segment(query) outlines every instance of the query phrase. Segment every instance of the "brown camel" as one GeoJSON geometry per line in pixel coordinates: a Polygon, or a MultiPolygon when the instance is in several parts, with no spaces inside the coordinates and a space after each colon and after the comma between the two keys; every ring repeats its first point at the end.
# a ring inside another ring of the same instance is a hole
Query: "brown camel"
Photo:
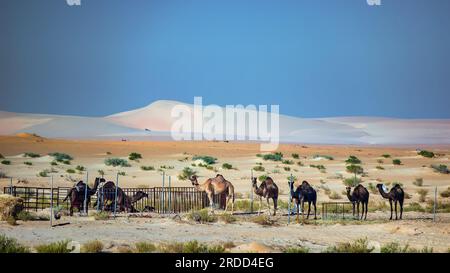
{"type": "Polygon", "coordinates": [[[396,203],[395,204],[395,220],[397,220],[398,219],[397,214],[397,201],[400,205],[400,221],[402,218],[403,208],[404,196],[404,192],[400,185],[396,184],[394,186],[388,193],[384,191],[383,186],[382,184],[378,184],[376,185],[382,197],[386,199],[389,199],[391,213],[390,220],[392,220],[393,215],[393,211],[392,202],[396,203]]]}
{"type": "Polygon", "coordinates": [[[349,193],[351,192],[351,187],[347,187],[346,186],[347,196],[353,207],[353,216],[355,216],[355,204],[357,207],[357,219],[362,219],[366,220],[368,210],[369,194],[368,190],[363,186],[360,184],[354,188],[353,193],[349,193]],[[361,218],[359,218],[359,208],[360,202],[362,205],[362,209],[361,218]]]}
{"type": "MultiPolygon", "coordinates": [[[[119,186],[117,189],[117,211],[137,212],[132,205],[143,198],[147,198],[149,196],[145,192],[141,191],[136,192],[133,196],[127,196],[123,190],[119,186]]],[[[99,191],[100,192],[100,196],[103,200],[103,209],[108,211],[113,211],[115,204],[115,197],[116,187],[113,181],[108,181],[103,185],[99,191]]],[[[93,206],[97,206],[97,202],[93,206]]]]}
{"type": "Polygon", "coordinates": [[[293,186],[294,182],[288,182],[290,187],[291,198],[293,199],[296,205],[297,211],[297,217],[296,219],[298,223],[299,219],[299,205],[301,205],[302,211],[302,218],[304,218],[304,201],[308,202],[308,210],[307,219],[309,219],[310,212],[311,208],[311,203],[313,203],[314,209],[314,219],[317,219],[316,214],[316,208],[317,194],[313,187],[306,181],[303,181],[302,184],[297,187],[295,191],[294,190],[293,186]]]}
{"type": "Polygon", "coordinates": [[[278,188],[272,178],[268,177],[261,183],[259,187],[257,185],[257,178],[253,176],[252,180],[252,184],[254,192],[259,198],[259,214],[261,213],[262,201],[262,197],[266,198],[269,211],[269,214],[271,214],[270,209],[270,205],[269,198],[273,199],[274,207],[274,217],[276,214],[277,207],[278,191],[279,193],[278,188]]]}
{"type": "Polygon", "coordinates": [[[229,201],[232,200],[232,205],[231,212],[233,215],[234,209],[234,202],[235,198],[234,193],[234,187],[231,182],[227,181],[222,175],[218,174],[217,173],[216,177],[207,179],[203,184],[199,184],[197,180],[196,174],[189,178],[195,188],[199,191],[206,192],[210,203],[211,211],[213,212],[214,205],[213,202],[213,196],[216,194],[226,193],[226,200],[225,213],[227,210],[229,201]]]}
{"type": "Polygon", "coordinates": [[[84,210],[84,205],[85,197],[87,197],[86,208],[86,212],[87,214],[89,205],[91,197],[91,196],[95,194],[97,190],[99,183],[106,181],[102,178],[97,177],[94,184],[94,188],[92,190],[88,185],[87,188],[87,193],[85,192],[86,186],[86,185],[83,181],[79,181],[75,186],[70,189],[67,195],[64,199],[63,202],[65,202],[70,196],[70,216],[74,215],[73,214],[73,209],[76,208],[80,211],[84,210]]]}

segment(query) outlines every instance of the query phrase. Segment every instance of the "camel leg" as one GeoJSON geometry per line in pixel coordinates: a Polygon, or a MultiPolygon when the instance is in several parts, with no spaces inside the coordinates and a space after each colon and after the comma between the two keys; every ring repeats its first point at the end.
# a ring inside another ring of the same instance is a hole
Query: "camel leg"
{"type": "Polygon", "coordinates": [[[226,198],[226,204],[225,208],[224,213],[226,213],[228,209],[228,206],[230,198],[228,195],[226,198]]]}
{"type": "Polygon", "coordinates": [[[73,207],[71,204],[69,211],[69,215],[72,216],[73,216],[73,207]]]}
{"type": "Polygon", "coordinates": [[[300,205],[297,200],[296,205],[297,209],[297,213],[296,222],[299,223],[299,205],[300,205]]]}
{"type": "Polygon", "coordinates": [[[316,203],[317,202],[313,201],[314,211],[314,219],[316,220],[317,219],[316,210],[316,203]]]}
{"type": "Polygon", "coordinates": [[[393,213],[392,200],[389,200],[390,206],[391,215],[389,220],[392,220],[393,213]]]}
{"type": "Polygon", "coordinates": [[[273,198],[274,208],[274,215],[273,213],[274,217],[276,215],[277,207],[277,198],[273,198]]]}
{"type": "Polygon", "coordinates": [[[365,207],[365,216],[364,220],[368,219],[367,218],[368,206],[368,202],[366,202],[365,207]]]}
{"type": "Polygon", "coordinates": [[[394,203],[395,209],[395,220],[398,220],[397,211],[397,201],[396,199],[394,203]]]}
{"type": "Polygon", "coordinates": [[[359,220],[360,202],[356,202],[357,207],[357,211],[356,218],[357,219],[359,220]]]}
{"type": "Polygon", "coordinates": [[[399,201],[400,205],[400,221],[402,219],[403,207],[403,201],[399,201]]]}
{"type": "Polygon", "coordinates": [[[271,215],[270,204],[269,198],[266,198],[268,207],[269,215],[271,215]]]}
{"type": "Polygon", "coordinates": [[[360,220],[363,220],[364,216],[365,207],[365,203],[363,202],[361,202],[362,209],[361,212],[361,216],[360,220]]]}
{"type": "Polygon", "coordinates": [[[355,202],[352,202],[352,213],[354,219],[355,217],[355,202]]]}
{"type": "Polygon", "coordinates": [[[307,219],[309,219],[311,207],[311,201],[309,201],[308,204],[308,208],[307,219]]]}
{"type": "Polygon", "coordinates": [[[208,197],[210,204],[210,210],[212,214],[214,212],[214,208],[213,197],[211,192],[208,193],[208,197]]]}
{"type": "Polygon", "coordinates": [[[259,200],[259,208],[258,215],[262,214],[261,213],[262,203],[262,198],[260,195],[259,200]]]}
{"type": "Polygon", "coordinates": [[[301,204],[302,218],[302,222],[304,222],[304,202],[302,199],[301,204]]]}

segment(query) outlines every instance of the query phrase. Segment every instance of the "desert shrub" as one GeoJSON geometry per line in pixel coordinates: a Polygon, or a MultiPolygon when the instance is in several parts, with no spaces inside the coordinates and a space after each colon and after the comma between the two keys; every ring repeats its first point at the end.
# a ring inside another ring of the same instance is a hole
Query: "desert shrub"
{"type": "Polygon", "coordinates": [[[335,200],[342,199],[342,196],[338,193],[334,191],[329,195],[329,197],[330,199],[335,200]]]}
{"type": "Polygon", "coordinates": [[[81,172],[86,170],[84,166],[78,165],[74,168],[78,171],[81,172]]]}
{"type": "Polygon", "coordinates": [[[304,164],[300,161],[298,161],[297,164],[299,166],[304,166],[304,164]]]}
{"type": "Polygon", "coordinates": [[[412,183],[416,186],[421,187],[423,186],[423,178],[416,178],[414,182],[412,183]]]}
{"type": "MultiPolygon", "coordinates": [[[[239,211],[250,212],[251,212],[251,201],[246,199],[242,200],[236,200],[234,206],[235,210],[239,211]]],[[[253,211],[255,211],[259,210],[259,202],[254,202],[253,205],[253,211]]]]}
{"type": "Polygon", "coordinates": [[[225,248],[219,245],[209,246],[203,243],[199,243],[198,241],[194,240],[195,241],[191,241],[183,243],[167,243],[158,245],[158,251],[164,253],[221,253],[225,252],[225,248]]]}
{"type": "Polygon", "coordinates": [[[40,171],[38,174],[39,177],[48,177],[49,171],[47,170],[42,170],[44,171],[40,171]]]}
{"type": "Polygon", "coordinates": [[[228,169],[228,170],[233,168],[233,166],[231,164],[227,163],[223,163],[222,166],[223,169],[228,169]]]}
{"type": "Polygon", "coordinates": [[[258,180],[261,182],[266,180],[268,176],[266,175],[262,175],[258,177],[258,180]]]}
{"type": "Polygon", "coordinates": [[[384,162],[385,161],[381,159],[377,159],[377,163],[379,164],[383,164],[384,162]]]}
{"type": "Polygon", "coordinates": [[[384,170],[385,168],[381,166],[376,166],[376,169],[380,170],[384,170]]]}
{"type": "Polygon", "coordinates": [[[107,211],[102,211],[100,212],[95,212],[94,215],[93,214],[95,220],[108,220],[110,215],[109,214],[107,211]]]}
{"type": "Polygon", "coordinates": [[[392,156],[388,154],[383,154],[382,157],[386,158],[390,158],[392,156]]]}
{"type": "Polygon", "coordinates": [[[151,253],[156,252],[157,249],[155,245],[151,243],[145,242],[139,242],[135,244],[136,252],[141,253],[151,253]]]}
{"type": "Polygon", "coordinates": [[[53,153],[49,153],[50,156],[54,157],[54,159],[58,162],[67,162],[73,160],[73,157],[69,155],[64,153],[55,152],[53,153]]]}
{"type": "Polygon", "coordinates": [[[160,168],[161,169],[174,169],[174,166],[161,165],[160,168]]]}
{"type": "Polygon", "coordinates": [[[423,151],[419,151],[418,154],[419,155],[423,156],[424,157],[431,158],[435,157],[435,154],[433,152],[425,150],[421,150],[423,151]]]}
{"type": "Polygon", "coordinates": [[[32,162],[26,161],[23,163],[28,166],[32,166],[34,164],[32,162]]]}
{"type": "Polygon", "coordinates": [[[277,153],[267,154],[263,155],[263,159],[265,160],[276,161],[282,161],[283,157],[283,154],[280,152],[275,152],[277,153]]]}
{"type": "Polygon", "coordinates": [[[4,165],[10,165],[11,163],[11,161],[9,160],[3,160],[0,162],[4,165]]]}
{"type": "Polygon", "coordinates": [[[120,176],[126,176],[126,172],[124,171],[119,171],[118,174],[120,176]]]}
{"type": "Polygon", "coordinates": [[[392,242],[387,244],[386,244],[381,247],[381,253],[409,253],[409,245],[406,245],[402,247],[398,242],[392,242]]]}
{"type": "Polygon", "coordinates": [[[347,172],[352,173],[361,174],[365,171],[364,170],[361,166],[352,164],[347,166],[346,167],[347,172]]]}
{"type": "Polygon", "coordinates": [[[0,234],[0,253],[28,253],[30,252],[29,248],[26,247],[17,242],[17,240],[13,238],[6,237],[5,235],[0,234]]]}
{"type": "Polygon", "coordinates": [[[276,224],[276,220],[271,219],[268,215],[264,215],[263,214],[256,216],[251,219],[251,221],[257,224],[265,226],[272,226],[276,224]]]}
{"type": "Polygon", "coordinates": [[[198,173],[194,170],[188,167],[185,167],[182,171],[178,176],[179,181],[180,180],[184,180],[188,179],[192,176],[197,174],[198,173]]]}
{"type": "Polygon", "coordinates": [[[98,240],[93,240],[82,245],[81,250],[82,253],[101,253],[104,247],[102,242],[98,240]]]}
{"type": "Polygon", "coordinates": [[[373,183],[368,183],[368,187],[370,192],[374,194],[378,193],[378,189],[376,187],[373,183]]]}
{"type": "Polygon", "coordinates": [[[66,165],[71,165],[71,164],[70,160],[63,160],[62,163],[66,165]]]}
{"type": "Polygon", "coordinates": [[[435,164],[431,165],[431,169],[432,168],[436,171],[443,174],[449,174],[450,172],[450,171],[447,166],[442,164],[438,165],[433,165],[435,164]]]}
{"type": "Polygon", "coordinates": [[[447,190],[444,191],[440,193],[440,196],[444,198],[446,198],[450,197],[450,187],[448,187],[447,190]]]}
{"type": "Polygon", "coordinates": [[[315,165],[311,164],[310,167],[312,168],[316,168],[321,171],[324,170],[326,170],[326,167],[323,165],[315,165]]]}
{"type": "Polygon", "coordinates": [[[97,171],[100,176],[104,176],[105,174],[106,173],[102,170],[99,170],[97,171]]]}
{"type": "Polygon", "coordinates": [[[237,218],[233,215],[228,213],[224,213],[219,216],[219,220],[220,220],[226,223],[233,223],[237,221],[237,218]]]}
{"type": "Polygon", "coordinates": [[[134,152],[133,152],[129,154],[128,159],[133,161],[134,160],[142,159],[142,155],[138,153],[134,152]]]}
{"type": "Polygon", "coordinates": [[[187,216],[189,220],[191,220],[202,223],[206,223],[213,222],[217,221],[217,219],[214,215],[210,215],[209,212],[210,211],[206,208],[204,209],[198,210],[194,210],[190,212],[187,216]]]}
{"type": "Polygon", "coordinates": [[[373,247],[369,247],[367,238],[361,238],[363,239],[358,239],[353,242],[349,242],[339,243],[336,246],[330,247],[326,250],[326,252],[331,253],[369,253],[373,251],[374,249],[373,247]]]}
{"type": "Polygon", "coordinates": [[[283,250],[283,253],[309,253],[309,248],[301,246],[297,247],[290,247],[283,250]]]}
{"type": "Polygon", "coordinates": [[[73,169],[67,169],[66,172],[72,174],[76,173],[77,172],[73,169]]]}
{"type": "Polygon", "coordinates": [[[395,159],[391,162],[395,165],[401,165],[402,163],[400,159],[395,159]]]}
{"type": "Polygon", "coordinates": [[[286,171],[290,171],[292,169],[290,167],[286,166],[282,168],[286,171]]]}
{"type": "Polygon", "coordinates": [[[192,158],[193,161],[199,160],[203,160],[202,161],[209,165],[215,164],[217,160],[218,159],[210,156],[201,156],[197,155],[192,158]]]}
{"type": "Polygon", "coordinates": [[[30,213],[26,211],[23,210],[21,211],[16,215],[16,219],[18,220],[27,221],[31,221],[36,219],[36,217],[35,217],[30,213]]]}
{"type": "MultiPolygon", "coordinates": [[[[436,212],[439,213],[450,213],[450,204],[449,202],[445,202],[439,201],[436,204],[436,212]]],[[[428,200],[427,204],[426,209],[427,212],[432,213],[434,210],[434,200],[428,200]]]]}
{"type": "Polygon", "coordinates": [[[350,155],[348,159],[344,162],[347,164],[361,164],[361,160],[356,157],[357,156],[350,155]]]}
{"type": "Polygon", "coordinates": [[[417,191],[418,195],[419,193],[419,200],[420,202],[424,202],[426,201],[426,197],[428,193],[428,190],[424,189],[420,189],[418,190],[417,191]]]}
{"type": "Polygon", "coordinates": [[[293,153],[292,156],[292,158],[297,159],[299,159],[299,154],[295,153],[293,153]]]}
{"type": "Polygon", "coordinates": [[[71,251],[68,247],[69,240],[62,240],[64,241],[60,241],[48,244],[43,244],[36,247],[35,248],[38,253],[70,253],[71,251]]]}
{"type": "Polygon", "coordinates": [[[328,160],[333,160],[335,159],[331,156],[327,155],[315,155],[314,154],[313,159],[324,158],[328,160]]]}
{"type": "Polygon", "coordinates": [[[260,165],[253,167],[253,170],[259,172],[264,172],[265,170],[266,169],[262,166],[258,166],[260,165]]]}
{"type": "Polygon", "coordinates": [[[39,158],[40,156],[40,154],[29,152],[28,152],[24,154],[24,157],[35,158],[39,158]]]}
{"type": "Polygon", "coordinates": [[[109,159],[105,159],[104,163],[106,164],[104,165],[116,167],[117,166],[125,167],[129,167],[131,166],[128,162],[127,160],[118,158],[107,158],[109,159]]]}
{"type": "Polygon", "coordinates": [[[292,165],[294,164],[294,161],[290,160],[283,160],[282,162],[283,164],[292,165]]]}
{"type": "Polygon", "coordinates": [[[352,178],[347,178],[343,180],[344,185],[350,187],[354,187],[361,183],[363,181],[359,178],[355,177],[350,177],[352,178]]]}
{"type": "Polygon", "coordinates": [[[413,202],[411,203],[407,206],[404,207],[404,211],[406,212],[411,211],[421,212],[425,212],[425,208],[423,208],[420,204],[416,202],[413,202]]]}
{"type": "Polygon", "coordinates": [[[155,167],[151,166],[141,166],[141,170],[146,171],[151,171],[155,170],[155,167]]]}
{"type": "Polygon", "coordinates": [[[17,224],[16,219],[14,216],[10,215],[6,217],[6,221],[9,225],[14,226],[18,225],[17,224]]]}
{"type": "Polygon", "coordinates": [[[52,166],[56,166],[59,164],[55,161],[53,161],[49,164],[52,166]]]}

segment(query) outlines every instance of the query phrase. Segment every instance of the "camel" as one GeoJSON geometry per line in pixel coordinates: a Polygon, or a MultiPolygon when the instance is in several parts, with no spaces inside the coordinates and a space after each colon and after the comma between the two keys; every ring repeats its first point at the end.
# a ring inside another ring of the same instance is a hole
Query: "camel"
{"type": "Polygon", "coordinates": [[[317,219],[316,214],[316,208],[317,194],[316,192],[310,185],[307,181],[303,181],[301,185],[297,187],[295,191],[294,190],[293,186],[293,182],[289,182],[291,197],[295,202],[297,209],[297,217],[296,219],[298,223],[299,219],[299,204],[301,205],[302,211],[302,217],[304,221],[304,201],[308,202],[308,210],[307,219],[309,219],[310,212],[311,208],[311,203],[313,203],[314,209],[314,219],[317,219]]]}
{"type": "Polygon", "coordinates": [[[269,198],[273,199],[274,207],[274,217],[276,214],[277,206],[278,192],[278,188],[274,181],[273,182],[272,178],[268,177],[261,183],[259,187],[257,185],[257,178],[253,176],[252,180],[252,184],[254,192],[258,197],[259,195],[259,214],[261,213],[262,201],[262,197],[266,198],[269,211],[269,214],[271,214],[270,209],[270,205],[269,198]]]}
{"type": "Polygon", "coordinates": [[[357,219],[363,220],[362,219],[366,220],[368,210],[369,194],[368,190],[363,186],[359,183],[354,189],[352,194],[350,194],[351,190],[351,187],[346,187],[347,195],[347,196],[353,207],[353,216],[355,216],[355,204],[357,207],[357,219]],[[359,218],[359,206],[361,202],[362,206],[361,218],[359,218]]]}
{"type": "Polygon", "coordinates": [[[400,185],[396,184],[394,186],[388,193],[384,191],[383,186],[382,184],[377,184],[376,186],[378,189],[382,197],[389,200],[391,213],[389,221],[390,220],[392,220],[393,214],[393,209],[392,204],[394,201],[395,205],[395,220],[398,220],[397,213],[397,201],[400,205],[400,221],[402,218],[403,208],[404,196],[404,192],[400,185]]]}
{"type": "Polygon", "coordinates": [[[85,188],[86,190],[86,185],[83,181],[79,181],[75,186],[70,189],[67,195],[64,199],[63,202],[65,202],[70,196],[70,216],[74,215],[73,214],[73,209],[76,208],[80,211],[84,209],[84,205],[85,197],[87,197],[86,204],[86,214],[88,211],[88,207],[90,202],[91,196],[95,194],[98,188],[99,183],[106,181],[102,178],[97,177],[94,184],[94,188],[92,190],[88,185],[87,188],[87,193],[86,195],[85,188]]]}
{"type": "MultiPolygon", "coordinates": [[[[137,202],[143,198],[147,198],[148,194],[142,191],[138,191],[131,197],[126,195],[122,188],[118,187],[117,190],[117,206],[118,211],[136,212],[136,210],[132,205],[137,202]]],[[[103,210],[113,210],[115,205],[115,195],[116,187],[113,181],[108,181],[102,186],[100,191],[102,195],[98,196],[103,199],[103,210]]],[[[93,206],[97,206],[97,200],[93,206]]]]}
{"type": "Polygon", "coordinates": [[[211,211],[212,213],[214,208],[213,200],[213,196],[216,194],[226,193],[226,200],[225,213],[227,210],[229,201],[232,200],[232,205],[231,212],[233,215],[234,209],[234,203],[235,199],[234,192],[234,187],[231,182],[227,181],[222,175],[218,174],[217,173],[216,177],[207,179],[203,184],[199,184],[197,180],[196,174],[189,178],[195,188],[199,191],[206,192],[209,200],[211,211]]]}

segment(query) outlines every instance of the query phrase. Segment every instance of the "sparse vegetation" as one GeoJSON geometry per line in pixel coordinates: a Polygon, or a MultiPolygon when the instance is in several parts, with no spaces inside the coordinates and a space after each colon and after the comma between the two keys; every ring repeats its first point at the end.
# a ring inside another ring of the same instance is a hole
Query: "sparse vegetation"
{"type": "Polygon", "coordinates": [[[82,172],[86,170],[84,166],[78,165],[74,168],[78,171],[81,172],[82,172]]]}
{"type": "Polygon", "coordinates": [[[343,180],[343,182],[345,186],[354,187],[361,183],[362,182],[360,178],[354,177],[350,177],[352,178],[347,178],[343,180]]]}
{"type": "Polygon", "coordinates": [[[329,195],[329,197],[331,200],[335,200],[342,199],[342,196],[338,193],[334,191],[329,195]]]}
{"type": "Polygon", "coordinates": [[[297,159],[299,159],[299,154],[295,153],[293,153],[292,156],[292,158],[297,159]]]}
{"type": "Polygon", "coordinates": [[[106,211],[101,211],[99,212],[95,212],[94,215],[93,214],[95,220],[108,220],[110,216],[108,212],[106,211]]]}
{"type": "Polygon", "coordinates": [[[42,170],[44,171],[40,171],[38,174],[39,177],[48,177],[49,172],[47,171],[49,170],[42,170]]]}
{"type": "Polygon", "coordinates": [[[441,192],[440,195],[441,197],[446,198],[450,197],[450,187],[448,187],[447,190],[441,192]]]}
{"type": "Polygon", "coordinates": [[[364,170],[361,166],[352,164],[347,166],[346,167],[347,172],[355,174],[361,174],[365,171],[364,170]]]}
{"type": "Polygon", "coordinates": [[[35,158],[39,158],[40,156],[40,154],[29,152],[28,152],[24,154],[24,157],[35,158]]]}
{"type": "Polygon", "coordinates": [[[71,251],[68,247],[69,240],[63,240],[65,241],[60,241],[48,244],[43,244],[36,247],[35,248],[38,253],[70,253],[71,251]]]}
{"type": "Polygon", "coordinates": [[[185,180],[191,177],[192,176],[197,174],[197,172],[189,167],[185,167],[182,171],[178,176],[178,179],[181,180],[185,180]]]}
{"type": "Polygon", "coordinates": [[[136,252],[141,253],[151,253],[156,252],[157,249],[155,245],[151,243],[145,242],[139,242],[135,244],[136,252]]]}
{"type": "Polygon", "coordinates": [[[233,223],[237,221],[237,218],[233,215],[228,213],[224,213],[219,216],[219,220],[226,223],[233,223]]]}
{"type": "Polygon", "coordinates": [[[11,163],[11,161],[9,160],[3,160],[0,162],[4,165],[10,165],[11,163]]]}
{"type": "Polygon", "coordinates": [[[225,252],[225,248],[224,247],[219,245],[209,246],[208,245],[203,243],[199,243],[198,241],[194,240],[195,241],[191,241],[183,243],[175,242],[177,243],[166,243],[158,245],[157,250],[157,252],[168,253],[221,253],[225,252]]]}
{"type": "Polygon", "coordinates": [[[385,168],[381,166],[376,166],[376,169],[380,170],[384,170],[385,168]]]}
{"type": "Polygon", "coordinates": [[[283,154],[280,152],[275,152],[277,153],[267,154],[263,155],[262,158],[267,161],[269,160],[272,161],[282,161],[283,159],[283,154]]]}
{"type": "Polygon", "coordinates": [[[192,158],[193,161],[200,160],[202,160],[205,164],[210,165],[215,164],[217,160],[218,159],[211,156],[201,156],[197,155],[192,158]]]}
{"type": "Polygon", "coordinates": [[[350,155],[348,159],[344,162],[347,164],[353,164],[351,165],[361,164],[361,160],[355,156],[351,155],[350,155]]]}
{"type": "Polygon", "coordinates": [[[231,164],[227,163],[223,163],[222,166],[223,169],[229,170],[233,169],[233,166],[231,164]]]}
{"type": "Polygon", "coordinates": [[[432,168],[437,172],[444,174],[449,174],[450,172],[450,171],[447,166],[442,164],[438,165],[433,165],[435,164],[431,165],[431,169],[432,168]]]}
{"type": "Polygon", "coordinates": [[[427,158],[431,158],[435,157],[435,154],[433,152],[425,150],[422,150],[418,152],[418,155],[420,155],[427,158]]]}
{"type": "Polygon", "coordinates": [[[118,166],[125,167],[129,167],[131,166],[128,162],[127,160],[118,158],[107,158],[109,159],[105,159],[104,163],[106,164],[104,165],[116,167],[118,166]]]}
{"type": "Polygon", "coordinates": [[[309,248],[301,246],[297,247],[290,247],[283,250],[283,253],[309,253],[309,248]]]}
{"type": "Polygon", "coordinates": [[[282,168],[286,171],[290,171],[292,169],[290,167],[286,166],[282,168]]]}
{"type": "Polygon", "coordinates": [[[392,156],[388,154],[383,154],[382,157],[386,158],[390,158],[392,156]]]}
{"type": "Polygon", "coordinates": [[[325,171],[326,169],[327,168],[323,165],[315,165],[311,164],[310,167],[312,168],[316,168],[320,171],[325,171]]]}
{"type": "Polygon", "coordinates": [[[402,246],[397,242],[393,242],[386,244],[381,247],[381,253],[431,253],[433,252],[433,248],[423,247],[425,248],[419,249],[412,248],[407,244],[403,246],[402,246]]]}
{"type": "Polygon", "coordinates": [[[141,170],[146,171],[151,171],[155,170],[155,167],[153,166],[141,166],[141,170]]]}
{"type": "Polygon", "coordinates": [[[331,247],[330,247],[324,252],[331,253],[369,253],[373,251],[374,249],[373,247],[369,247],[367,238],[361,238],[363,239],[358,239],[353,242],[348,242],[340,243],[335,246],[331,247]]]}
{"type": "Polygon", "coordinates": [[[290,160],[283,160],[282,162],[283,164],[292,165],[294,164],[294,161],[290,160]]]}
{"type": "Polygon", "coordinates": [[[252,222],[256,223],[260,225],[267,226],[272,226],[276,224],[276,220],[272,219],[267,215],[262,214],[257,216],[256,216],[251,219],[252,221],[252,222]]]}
{"type": "Polygon", "coordinates": [[[54,152],[55,153],[51,153],[48,155],[54,157],[54,158],[57,162],[61,162],[65,164],[70,165],[66,163],[69,163],[72,159],[73,161],[73,157],[69,155],[64,153],[54,152]]]}
{"type": "Polygon", "coordinates": [[[101,253],[104,247],[102,242],[98,240],[94,240],[86,243],[81,247],[81,252],[84,253],[101,253]]]}
{"type": "Polygon", "coordinates": [[[4,235],[0,234],[0,253],[28,253],[30,252],[29,248],[24,246],[19,243],[18,243],[16,239],[7,237],[4,235]]]}
{"type": "Polygon", "coordinates": [[[204,209],[198,210],[194,210],[189,213],[187,217],[188,217],[189,220],[192,220],[196,222],[203,223],[216,222],[218,218],[213,215],[210,215],[208,209],[206,208],[204,209]]]}
{"type": "Polygon", "coordinates": [[[23,163],[28,166],[32,166],[34,164],[32,162],[26,161],[23,163]]]}
{"type": "Polygon", "coordinates": [[[392,163],[395,165],[401,165],[402,163],[400,159],[393,159],[392,163]]]}
{"type": "Polygon", "coordinates": [[[416,178],[414,182],[412,183],[416,186],[421,187],[423,186],[423,178],[416,178]]]}
{"type": "Polygon", "coordinates": [[[128,159],[132,161],[139,160],[137,159],[142,159],[142,155],[138,153],[134,152],[133,152],[129,154],[128,159]]]}
{"type": "Polygon", "coordinates": [[[253,167],[253,170],[259,172],[264,172],[265,170],[266,169],[262,166],[258,166],[260,165],[253,167]]]}
{"type": "Polygon", "coordinates": [[[417,191],[418,195],[419,193],[419,200],[420,202],[424,202],[426,201],[426,197],[428,193],[428,190],[424,189],[420,189],[418,190],[417,191]]]}
{"type": "Polygon", "coordinates": [[[73,169],[67,169],[66,172],[70,174],[73,174],[77,172],[73,169]]]}
{"type": "Polygon", "coordinates": [[[106,173],[102,170],[99,170],[97,171],[100,176],[104,176],[105,174],[106,173]]]}

